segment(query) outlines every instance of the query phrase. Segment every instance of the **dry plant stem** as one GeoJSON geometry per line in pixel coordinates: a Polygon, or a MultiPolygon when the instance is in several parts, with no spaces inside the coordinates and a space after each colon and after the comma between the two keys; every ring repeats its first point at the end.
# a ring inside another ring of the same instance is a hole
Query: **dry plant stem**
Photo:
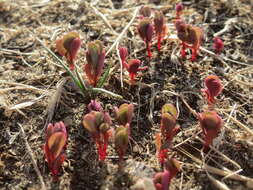
{"type": "Polygon", "coordinates": [[[93,5],[89,4],[91,8],[92,8],[95,13],[96,14],[100,17],[101,17],[104,22],[109,29],[113,31],[112,32],[116,35],[117,35],[117,32],[113,29],[111,25],[107,19],[104,15],[105,14],[103,14],[94,7],[93,5]]]}
{"type": "MultiPolygon", "coordinates": [[[[212,150],[221,156],[223,160],[231,163],[237,167],[237,168],[241,169],[241,166],[239,164],[232,160],[224,154],[212,146],[209,146],[211,150],[212,150]]],[[[201,140],[201,143],[205,143],[204,142],[200,137],[196,136],[196,140],[197,138],[200,142],[201,140]]]]}
{"type": "Polygon", "coordinates": [[[238,125],[236,126],[238,126],[242,129],[246,131],[252,136],[253,136],[253,131],[239,121],[235,118],[233,117],[230,117],[231,116],[225,112],[223,112],[228,118],[229,116],[231,120],[236,124],[238,125]]]}
{"type": "Polygon", "coordinates": [[[206,173],[209,179],[214,185],[216,187],[218,188],[216,189],[223,190],[229,190],[231,189],[227,187],[227,185],[216,179],[212,176],[211,176],[207,170],[206,169],[206,173]]]}
{"type": "Polygon", "coordinates": [[[106,56],[111,52],[116,45],[116,44],[120,42],[120,41],[123,37],[125,33],[132,24],[134,21],[136,17],[139,10],[139,7],[137,7],[134,12],[133,15],[132,19],[130,21],[118,36],[114,43],[113,44],[106,53],[106,56]]]}
{"type": "Polygon", "coordinates": [[[30,146],[26,138],[26,135],[24,130],[21,124],[18,123],[19,126],[21,130],[23,138],[25,142],[26,147],[31,158],[33,166],[38,177],[41,184],[41,188],[42,190],[46,190],[47,189],[42,176],[40,171],[36,163],[36,161],[34,157],[34,155],[30,146]]]}
{"type": "Polygon", "coordinates": [[[117,42],[116,47],[117,53],[120,63],[120,76],[121,88],[125,87],[123,85],[123,65],[122,61],[120,57],[119,48],[119,42],[117,42]]]}
{"type": "MultiPolygon", "coordinates": [[[[232,175],[230,174],[235,172],[229,170],[229,171],[222,170],[208,165],[206,164],[203,165],[203,166],[208,172],[222,176],[230,176],[227,178],[234,179],[239,181],[248,182],[252,182],[253,180],[252,178],[246,177],[242,175],[236,174],[232,175]]],[[[191,154],[182,148],[178,147],[177,150],[179,150],[179,151],[187,156],[197,163],[198,163],[197,167],[202,168],[201,165],[203,164],[201,160],[191,154]]]]}

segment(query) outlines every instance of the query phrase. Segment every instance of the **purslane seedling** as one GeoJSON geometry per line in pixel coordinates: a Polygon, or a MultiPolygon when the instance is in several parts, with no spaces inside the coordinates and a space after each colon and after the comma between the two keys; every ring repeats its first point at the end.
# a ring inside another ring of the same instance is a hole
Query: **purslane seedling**
{"type": "Polygon", "coordinates": [[[181,126],[177,125],[176,121],[178,117],[178,113],[176,108],[171,104],[165,104],[162,108],[161,112],[162,112],[160,127],[161,131],[161,134],[157,134],[156,136],[156,140],[158,152],[158,156],[160,163],[164,164],[164,161],[167,157],[168,148],[171,148],[173,138],[179,130],[181,126]]]}
{"type": "Polygon", "coordinates": [[[161,48],[161,42],[165,36],[168,32],[168,28],[165,23],[165,18],[162,12],[161,11],[157,11],[155,12],[154,23],[155,31],[157,38],[158,42],[157,40],[157,46],[159,52],[161,48]]]}
{"type": "Polygon", "coordinates": [[[58,53],[62,56],[66,56],[65,57],[69,65],[70,70],[74,71],[74,62],[76,58],[79,48],[80,50],[81,45],[81,41],[78,33],[76,32],[70,32],[66,34],[61,38],[57,40],[56,41],[56,49],[58,53]]]}
{"type": "Polygon", "coordinates": [[[205,89],[200,90],[205,93],[208,103],[212,105],[213,104],[216,102],[215,97],[221,94],[222,90],[223,90],[223,86],[221,82],[221,81],[218,76],[214,75],[210,75],[206,77],[204,81],[205,89]]]}
{"type": "Polygon", "coordinates": [[[116,152],[118,153],[120,162],[123,161],[123,158],[126,152],[128,146],[129,138],[129,133],[130,129],[129,128],[129,124],[127,124],[124,126],[122,125],[120,126],[116,129],[114,138],[115,148],[116,152]]]}
{"type": "Polygon", "coordinates": [[[54,178],[54,180],[58,180],[58,176],[59,170],[63,162],[65,161],[66,157],[65,151],[67,142],[67,133],[66,128],[63,122],[59,122],[54,125],[50,123],[48,125],[46,131],[46,142],[44,146],[44,151],[46,160],[48,164],[48,166],[54,178]]]}
{"type": "Polygon", "coordinates": [[[222,52],[224,48],[224,44],[220,37],[216,37],[212,40],[214,40],[213,48],[215,52],[217,55],[221,54],[221,52],[222,52]]]}
{"type": "Polygon", "coordinates": [[[209,150],[209,146],[212,144],[213,140],[214,139],[218,136],[219,132],[220,132],[223,125],[223,121],[219,115],[214,111],[206,111],[202,113],[200,113],[199,112],[198,117],[200,124],[200,126],[202,130],[204,136],[204,140],[205,142],[203,146],[203,152],[207,152],[209,150]]]}
{"type": "Polygon", "coordinates": [[[190,48],[192,51],[192,55],[191,60],[194,61],[196,60],[198,51],[201,45],[203,38],[203,31],[201,28],[187,24],[182,20],[176,20],[175,25],[177,31],[177,35],[178,37],[182,42],[181,54],[182,58],[185,58],[186,54],[186,48],[190,48]]]}
{"type": "Polygon", "coordinates": [[[153,35],[154,30],[151,19],[147,18],[142,19],[139,23],[138,28],[137,27],[140,36],[145,43],[146,43],[146,47],[148,54],[149,60],[152,56],[151,49],[151,43],[153,35]]]}
{"type": "Polygon", "coordinates": [[[167,159],[164,164],[164,170],[165,171],[156,173],[154,177],[153,178],[153,182],[155,186],[156,190],[169,190],[170,185],[171,181],[176,175],[180,170],[180,163],[174,158],[169,158],[171,159],[167,159]]]}
{"type": "Polygon", "coordinates": [[[184,8],[183,4],[182,3],[178,3],[178,5],[177,3],[175,8],[176,12],[176,19],[180,19],[182,12],[184,8]]]}
{"type": "Polygon", "coordinates": [[[88,43],[86,55],[87,64],[84,65],[84,72],[85,72],[89,82],[89,84],[96,88],[97,84],[97,83],[103,71],[105,56],[105,52],[103,48],[103,45],[101,41],[98,40],[93,42],[88,43]]]}
{"type": "Polygon", "coordinates": [[[107,149],[109,138],[110,138],[112,134],[112,130],[110,129],[111,123],[112,125],[111,119],[108,113],[103,111],[91,111],[90,113],[86,114],[83,118],[83,125],[86,130],[88,130],[95,142],[98,150],[99,160],[103,161],[104,160],[106,159],[107,153],[107,149]]]}

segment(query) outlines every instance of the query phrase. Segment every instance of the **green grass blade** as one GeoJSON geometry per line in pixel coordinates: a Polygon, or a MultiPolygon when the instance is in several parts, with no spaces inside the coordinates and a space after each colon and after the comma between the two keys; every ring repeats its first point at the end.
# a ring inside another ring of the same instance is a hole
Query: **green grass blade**
{"type": "Polygon", "coordinates": [[[97,87],[100,88],[102,88],[107,80],[108,80],[110,72],[110,70],[112,66],[112,64],[110,64],[107,68],[102,77],[99,79],[97,87]]]}
{"type": "Polygon", "coordinates": [[[92,91],[95,92],[101,93],[105,93],[119,99],[123,99],[124,98],[120,95],[114,93],[110,91],[106,90],[102,88],[92,88],[92,91]]]}

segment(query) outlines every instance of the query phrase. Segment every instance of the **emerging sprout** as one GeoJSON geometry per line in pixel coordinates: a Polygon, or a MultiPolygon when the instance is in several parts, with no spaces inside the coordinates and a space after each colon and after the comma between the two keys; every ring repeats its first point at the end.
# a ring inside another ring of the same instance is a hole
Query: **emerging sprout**
{"type": "Polygon", "coordinates": [[[161,46],[161,42],[164,37],[168,31],[168,29],[166,25],[165,24],[165,19],[163,13],[160,11],[156,11],[155,13],[154,22],[155,30],[157,37],[158,40],[157,45],[158,51],[160,51],[161,46]]]}
{"type": "Polygon", "coordinates": [[[158,155],[160,162],[160,163],[164,163],[164,159],[167,158],[167,152],[168,152],[167,148],[170,148],[172,143],[173,138],[176,134],[180,128],[180,127],[181,126],[177,125],[176,120],[178,117],[178,113],[176,108],[171,104],[165,104],[162,108],[162,114],[160,127],[161,131],[161,135],[159,134],[157,134],[156,139],[157,143],[158,155]]]}
{"type": "Polygon", "coordinates": [[[96,144],[98,151],[99,156],[99,160],[104,161],[107,155],[106,152],[109,139],[111,135],[110,124],[111,126],[111,119],[108,113],[104,112],[100,112],[92,111],[90,113],[86,114],[83,118],[83,125],[85,129],[89,131],[92,136],[92,137],[96,143],[96,144]]]}
{"type": "Polygon", "coordinates": [[[148,68],[147,66],[143,67],[139,67],[141,66],[141,61],[138,59],[131,59],[127,61],[129,62],[128,63],[124,62],[122,62],[124,66],[127,70],[129,73],[130,78],[130,82],[134,84],[135,82],[135,78],[137,74],[137,72],[147,70],[148,68]]]}
{"type": "Polygon", "coordinates": [[[63,122],[59,122],[54,125],[50,123],[47,127],[46,134],[46,142],[44,146],[44,150],[47,163],[50,170],[55,180],[57,180],[57,176],[59,172],[59,169],[66,158],[65,152],[67,141],[67,133],[66,128],[63,122]]]}
{"type": "Polygon", "coordinates": [[[160,172],[156,173],[153,179],[153,182],[155,186],[156,190],[169,190],[169,188],[171,181],[176,175],[180,169],[180,164],[176,159],[172,158],[168,160],[166,160],[165,164],[165,168],[163,172],[160,172]]]}
{"type": "Polygon", "coordinates": [[[203,39],[203,32],[201,28],[193,26],[190,25],[181,20],[177,20],[175,24],[176,29],[178,38],[182,41],[182,44],[181,55],[183,59],[186,55],[186,51],[185,53],[186,48],[190,48],[192,51],[192,55],[191,60],[194,61],[196,60],[197,54],[203,39]]]}
{"type": "Polygon", "coordinates": [[[175,8],[176,12],[176,19],[180,19],[180,17],[184,8],[183,4],[182,3],[178,3],[178,5],[177,3],[175,8]]]}
{"type": "Polygon", "coordinates": [[[88,43],[87,51],[86,54],[86,58],[88,63],[84,65],[84,72],[86,73],[89,83],[94,87],[96,87],[98,80],[102,73],[104,65],[105,56],[105,52],[103,49],[103,44],[99,41],[98,40],[93,42],[88,43]]]}
{"type": "Polygon", "coordinates": [[[223,42],[219,37],[216,37],[212,40],[214,40],[213,49],[214,49],[216,54],[221,54],[222,51],[224,47],[224,43],[223,42]]]}
{"type": "Polygon", "coordinates": [[[146,44],[148,55],[149,59],[150,58],[152,57],[151,48],[151,42],[153,34],[153,29],[154,31],[153,26],[151,20],[149,18],[145,18],[141,20],[138,26],[138,30],[139,34],[142,39],[146,44]]]}
{"type": "Polygon", "coordinates": [[[198,117],[200,124],[200,126],[203,132],[205,143],[203,147],[203,151],[206,152],[208,151],[210,143],[211,145],[213,141],[213,139],[217,137],[223,125],[223,121],[219,115],[214,111],[205,111],[207,112],[200,113],[199,112],[198,117]]]}
{"type": "Polygon", "coordinates": [[[151,11],[152,12],[150,7],[146,6],[142,6],[139,12],[140,12],[141,16],[141,18],[147,17],[148,19],[151,15],[151,11]]]}
{"type": "Polygon", "coordinates": [[[203,92],[206,94],[207,100],[209,104],[214,104],[215,102],[215,97],[219,95],[222,91],[223,90],[223,86],[218,76],[212,75],[210,75],[206,77],[204,81],[205,87],[205,89],[202,89],[202,93],[203,92]]]}
{"type": "Polygon", "coordinates": [[[125,104],[122,104],[119,108],[115,107],[116,119],[120,125],[126,126],[126,124],[129,124],[130,126],[131,123],[134,111],[134,106],[133,104],[129,104],[123,103],[125,104]]]}
{"type": "Polygon", "coordinates": [[[119,52],[122,64],[125,65],[126,64],[126,60],[128,56],[128,49],[125,47],[120,47],[119,50],[119,52]]]}
{"type": "Polygon", "coordinates": [[[62,56],[65,56],[71,70],[74,70],[74,62],[76,58],[78,50],[80,49],[81,45],[81,41],[78,33],[76,32],[70,32],[66,34],[60,39],[56,40],[56,49],[58,53],[62,56]]]}
{"type": "Polygon", "coordinates": [[[91,100],[91,101],[88,105],[87,107],[89,112],[94,111],[98,111],[99,112],[103,111],[103,109],[100,103],[95,100],[91,100]]]}
{"type": "Polygon", "coordinates": [[[115,138],[114,136],[115,142],[115,148],[119,156],[120,161],[122,161],[127,149],[128,144],[129,140],[129,124],[125,125],[127,126],[120,126],[116,129],[115,134],[115,138]]]}

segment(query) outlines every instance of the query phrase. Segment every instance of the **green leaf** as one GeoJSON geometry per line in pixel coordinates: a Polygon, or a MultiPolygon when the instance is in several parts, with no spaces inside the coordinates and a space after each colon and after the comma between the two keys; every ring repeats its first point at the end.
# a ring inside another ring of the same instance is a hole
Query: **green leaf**
{"type": "Polygon", "coordinates": [[[110,64],[107,68],[103,75],[99,80],[97,86],[98,88],[102,88],[107,80],[108,80],[110,72],[111,66],[112,68],[112,64],[110,64]]]}

